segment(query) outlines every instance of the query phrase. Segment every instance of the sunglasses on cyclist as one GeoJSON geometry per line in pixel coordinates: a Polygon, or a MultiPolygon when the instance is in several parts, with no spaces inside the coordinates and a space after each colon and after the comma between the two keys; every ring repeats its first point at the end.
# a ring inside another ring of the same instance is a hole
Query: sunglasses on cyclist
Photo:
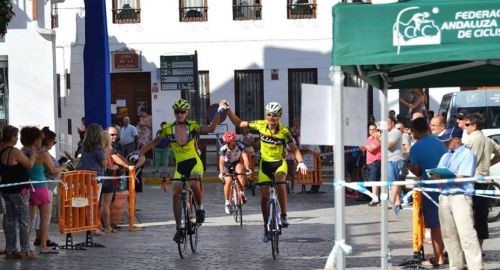
{"type": "Polygon", "coordinates": [[[174,113],[177,114],[184,114],[188,111],[184,110],[174,110],[174,113]]]}
{"type": "Polygon", "coordinates": [[[267,113],[267,117],[280,117],[281,115],[282,114],[272,113],[267,113]]]}

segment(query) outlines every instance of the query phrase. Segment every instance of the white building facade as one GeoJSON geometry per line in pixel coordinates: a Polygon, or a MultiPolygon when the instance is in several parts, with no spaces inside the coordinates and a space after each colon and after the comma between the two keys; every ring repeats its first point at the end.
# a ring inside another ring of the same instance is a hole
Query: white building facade
{"type": "MultiPolygon", "coordinates": [[[[290,117],[289,108],[291,103],[298,107],[301,92],[296,90],[301,82],[331,84],[328,75],[330,63],[332,28],[331,8],[337,1],[318,0],[302,1],[244,1],[214,0],[130,1],[110,0],[106,2],[110,54],[129,54],[140,59],[138,64],[134,59],[127,65],[123,64],[124,58],[111,59],[111,110],[118,119],[125,113],[131,116],[132,123],[136,123],[137,110],[145,106],[153,118],[153,131],[157,130],[162,121],[170,121],[174,119],[171,107],[173,102],[182,97],[193,102],[193,114],[203,122],[206,118],[206,106],[226,97],[243,119],[250,120],[263,117],[265,103],[272,101],[280,102],[286,108],[283,122],[288,124],[290,117]],[[160,86],[160,56],[191,55],[197,51],[200,92],[171,90],[163,91],[160,86]],[[292,92],[294,100],[290,100],[292,92]]],[[[61,98],[62,117],[57,119],[63,140],[69,145],[74,145],[77,139],[76,128],[83,114],[83,51],[85,36],[84,2],[77,0],[57,4],[58,26],[55,30],[57,37],[57,74],[60,74],[62,91],[61,98]],[[72,129],[72,134],[68,136],[68,129],[72,129]]],[[[296,108],[294,116],[300,117],[296,108]]]]}
{"type": "Polygon", "coordinates": [[[57,129],[56,114],[57,116],[56,95],[57,91],[55,81],[55,37],[54,32],[51,28],[51,5],[40,1],[19,0],[12,2],[15,15],[9,24],[7,34],[0,41],[0,126],[8,124],[18,127],[30,125],[40,127],[48,126],[53,130],[57,129]]]}
{"type": "MultiPolygon", "coordinates": [[[[163,121],[172,121],[174,117],[171,108],[173,102],[182,97],[192,102],[192,117],[206,123],[207,107],[222,98],[228,99],[233,109],[246,121],[263,118],[265,104],[271,101],[280,102],[285,108],[282,121],[290,125],[293,118],[300,116],[301,83],[330,85],[329,73],[332,38],[332,7],[338,0],[291,0],[281,1],[259,0],[172,0],[166,1],[136,0],[106,0],[106,7],[111,65],[111,111],[118,122],[124,114],[130,115],[133,125],[137,123],[138,109],[145,108],[153,117],[153,135],[163,121]],[[161,56],[192,55],[197,52],[198,86],[194,91],[161,89],[161,56]]],[[[85,8],[83,0],[60,1],[21,0],[14,3],[15,17],[8,27],[8,33],[0,43],[0,70],[8,82],[2,95],[4,107],[0,109],[0,120],[19,127],[25,125],[49,126],[59,134],[58,150],[74,153],[79,138],[76,130],[84,113],[83,53],[85,42],[85,26],[85,8]]],[[[390,101],[390,109],[397,109],[397,92],[390,101]]],[[[379,109],[376,94],[373,99],[375,115],[379,109]]],[[[229,129],[235,129],[229,121],[225,121],[229,129]]],[[[360,113],[366,113],[366,108],[360,108],[360,113]]]]}

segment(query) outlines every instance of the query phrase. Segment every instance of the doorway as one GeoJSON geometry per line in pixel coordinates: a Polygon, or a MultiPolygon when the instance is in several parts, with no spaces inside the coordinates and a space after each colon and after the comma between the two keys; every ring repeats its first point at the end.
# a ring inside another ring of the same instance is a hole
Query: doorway
{"type": "Polygon", "coordinates": [[[129,116],[132,124],[137,127],[139,121],[139,117],[138,113],[141,108],[145,108],[147,113],[151,115],[151,72],[137,72],[133,73],[111,73],[111,104],[117,104],[117,109],[116,114],[113,115],[112,123],[122,124],[122,120],[125,115],[129,116]]]}

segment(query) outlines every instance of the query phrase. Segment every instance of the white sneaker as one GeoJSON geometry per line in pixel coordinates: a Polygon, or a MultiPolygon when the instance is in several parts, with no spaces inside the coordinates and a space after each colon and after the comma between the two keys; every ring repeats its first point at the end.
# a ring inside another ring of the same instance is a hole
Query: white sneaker
{"type": "Polygon", "coordinates": [[[231,212],[231,208],[229,204],[226,204],[225,207],[225,213],[228,215],[230,215],[232,211],[231,212]]]}

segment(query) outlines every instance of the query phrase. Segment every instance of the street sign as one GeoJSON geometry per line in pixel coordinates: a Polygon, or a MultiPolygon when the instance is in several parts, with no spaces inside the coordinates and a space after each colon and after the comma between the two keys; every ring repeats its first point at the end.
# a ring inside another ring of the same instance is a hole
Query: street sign
{"type": "Polygon", "coordinates": [[[197,55],[196,53],[192,55],[160,56],[160,75],[161,91],[168,91],[185,90],[194,91],[196,90],[198,70],[197,69],[197,55]]]}

